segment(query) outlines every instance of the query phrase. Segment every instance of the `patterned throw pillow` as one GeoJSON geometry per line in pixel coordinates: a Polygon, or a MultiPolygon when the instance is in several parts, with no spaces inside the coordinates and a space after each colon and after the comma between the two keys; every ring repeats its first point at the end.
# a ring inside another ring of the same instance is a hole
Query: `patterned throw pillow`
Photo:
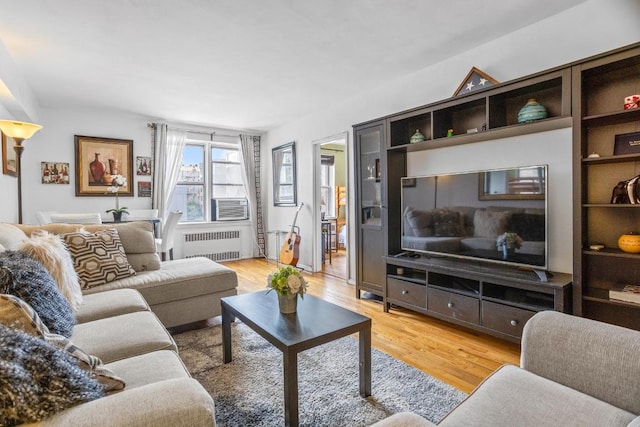
{"type": "Polygon", "coordinates": [[[463,218],[459,212],[445,209],[440,209],[433,211],[433,217],[435,236],[440,237],[456,237],[463,236],[463,218]]]}
{"type": "Polygon", "coordinates": [[[61,411],[79,404],[104,397],[103,387],[86,372],[79,367],[71,355],[52,346],[45,341],[19,330],[0,325],[0,388],[2,395],[0,402],[0,425],[13,425],[40,421],[61,411]]]}
{"type": "Polygon", "coordinates": [[[67,338],[58,334],[51,333],[42,322],[37,314],[27,303],[12,295],[0,294],[0,324],[13,329],[17,329],[36,337],[43,339],[54,347],[72,355],[80,368],[89,372],[90,376],[101,383],[105,391],[122,390],[126,383],[108,368],[104,366],[100,358],[88,354],[76,346],[67,338]]]}
{"type": "Polygon", "coordinates": [[[78,275],[81,288],[86,289],[134,275],[135,271],[131,266],[128,261],[117,230],[113,229],[106,229],[92,233],[82,230],[78,232],[68,233],[63,236],[68,249],[73,259],[75,269],[78,275]]]}
{"type": "Polygon", "coordinates": [[[50,274],[40,263],[21,251],[6,251],[0,254],[0,293],[13,295],[21,299],[33,308],[50,331],[67,337],[71,336],[72,330],[75,324],[74,313],[68,301],[64,298],[50,274]]]}
{"type": "Polygon", "coordinates": [[[69,302],[75,312],[82,302],[82,293],[76,272],[74,268],[73,260],[70,254],[60,236],[52,234],[44,230],[39,230],[31,234],[31,237],[20,245],[18,250],[26,253],[38,261],[48,270],[55,281],[63,295],[69,302]]]}

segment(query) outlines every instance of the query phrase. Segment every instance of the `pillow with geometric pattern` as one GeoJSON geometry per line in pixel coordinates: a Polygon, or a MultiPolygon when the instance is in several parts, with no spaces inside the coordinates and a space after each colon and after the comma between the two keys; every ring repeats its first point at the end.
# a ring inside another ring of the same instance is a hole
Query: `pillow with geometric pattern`
{"type": "Polygon", "coordinates": [[[91,233],[84,230],[63,235],[64,240],[73,259],[75,269],[78,275],[80,285],[82,289],[86,289],[131,276],[137,274],[129,263],[118,233],[117,229],[106,229],[91,233]]]}

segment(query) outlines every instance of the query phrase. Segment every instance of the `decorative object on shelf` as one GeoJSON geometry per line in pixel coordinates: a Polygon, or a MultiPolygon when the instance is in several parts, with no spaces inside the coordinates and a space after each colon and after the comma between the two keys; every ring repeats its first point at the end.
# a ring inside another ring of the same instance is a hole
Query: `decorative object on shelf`
{"type": "Polygon", "coordinates": [[[639,175],[627,180],[618,182],[612,191],[611,204],[640,204],[640,175],[639,175]]]}
{"type": "Polygon", "coordinates": [[[451,127],[450,129],[448,129],[447,133],[447,137],[450,137],[454,136],[454,131],[451,127]]]}
{"type": "Polygon", "coordinates": [[[523,244],[523,240],[517,233],[513,232],[506,232],[496,238],[496,245],[499,250],[501,249],[503,253],[503,259],[507,259],[515,253],[515,250],[520,248],[523,244]]]}
{"type": "Polygon", "coordinates": [[[520,110],[518,114],[518,123],[524,123],[546,118],[547,118],[548,114],[546,108],[542,104],[538,103],[535,98],[530,98],[526,104],[520,110]]]}
{"type": "Polygon", "coordinates": [[[476,133],[478,132],[478,128],[470,128],[472,129],[467,129],[466,133],[468,134],[472,133],[476,133]]]}
{"type": "Polygon", "coordinates": [[[640,253],[640,234],[634,233],[635,232],[630,232],[620,236],[618,240],[618,245],[621,250],[628,253],[640,253]]]}
{"type": "Polygon", "coordinates": [[[634,303],[640,303],[640,286],[634,285],[618,285],[609,290],[609,295],[610,299],[634,303]]]}
{"type": "Polygon", "coordinates": [[[381,176],[380,159],[375,159],[375,178],[380,180],[381,176]]]}
{"type": "Polygon", "coordinates": [[[300,272],[294,266],[285,266],[268,276],[267,287],[269,290],[275,290],[278,296],[279,307],[280,313],[287,314],[295,313],[297,309],[297,299],[298,295],[303,299],[308,286],[307,282],[300,272]]]}
{"type": "Polygon", "coordinates": [[[640,95],[630,95],[630,96],[624,98],[624,110],[640,108],[640,95]]]}
{"type": "Polygon", "coordinates": [[[599,251],[605,248],[605,245],[601,244],[593,244],[589,246],[590,249],[595,251],[599,251]]]}
{"type": "Polygon", "coordinates": [[[614,151],[614,155],[631,154],[635,154],[640,153],[640,132],[634,132],[628,133],[615,135],[614,151]]]}
{"type": "Polygon", "coordinates": [[[121,175],[112,175],[111,178],[111,186],[106,189],[110,193],[115,194],[116,205],[116,209],[110,209],[105,212],[112,213],[114,218],[114,222],[121,222],[123,212],[128,214],[127,207],[120,208],[119,203],[119,196],[118,196],[120,188],[127,187],[127,181],[125,177],[121,175]]]}
{"type": "Polygon", "coordinates": [[[600,155],[598,153],[594,152],[593,152],[586,157],[591,158],[600,158],[600,155]]]}
{"type": "Polygon", "coordinates": [[[499,82],[487,74],[475,67],[472,68],[458,87],[452,96],[455,97],[469,93],[478,90],[486,88],[498,83],[499,82]]]}
{"type": "MultiPolygon", "coordinates": [[[[94,137],[75,135],[76,189],[76,196],[109,196],[110,192],[107,188],[112,185],[113,175],[122,175],[128,182],[132,182],[133,176],[133,140],[126,140],[94,137]]],[[[119,190],[119,195],[128,196],[133,196],[133,186],[128,186],[119,190]]]]}
{"type": "Polygon", "coordinates": [[[425,140],[425,136],[421,133],[419,129],[416,129],[416,132],[412,135],[410,139],[410,143],[417,143],[421,142],[425,140]]]}

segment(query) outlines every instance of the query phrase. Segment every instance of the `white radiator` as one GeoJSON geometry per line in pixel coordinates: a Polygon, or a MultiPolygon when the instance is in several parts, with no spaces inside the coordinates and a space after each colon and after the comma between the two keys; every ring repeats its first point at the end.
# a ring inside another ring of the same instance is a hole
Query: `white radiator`
{"type": "Polygon", "coordinates": [[[241,234],[240,230],[229,230],[227,231],[201,232],[189,233],[183,233],[184,245],[184,258],[201,257],[205,257],[215,261],[239,260],[242,246],[241,241],[241,234]]]}

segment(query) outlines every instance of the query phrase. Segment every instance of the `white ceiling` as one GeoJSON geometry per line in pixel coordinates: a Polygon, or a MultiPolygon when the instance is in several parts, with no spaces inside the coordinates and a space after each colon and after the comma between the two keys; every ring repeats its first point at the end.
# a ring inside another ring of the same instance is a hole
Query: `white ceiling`
{"type": "Polygon", "coordinates": [[[0,0],[0,40],[8,50],[42,107],[107,108],[171,121],[246,129],[266,130],[311,113],[317,109],[425,67],[572,7],[585,0],[199,0],[0,0]]]}

